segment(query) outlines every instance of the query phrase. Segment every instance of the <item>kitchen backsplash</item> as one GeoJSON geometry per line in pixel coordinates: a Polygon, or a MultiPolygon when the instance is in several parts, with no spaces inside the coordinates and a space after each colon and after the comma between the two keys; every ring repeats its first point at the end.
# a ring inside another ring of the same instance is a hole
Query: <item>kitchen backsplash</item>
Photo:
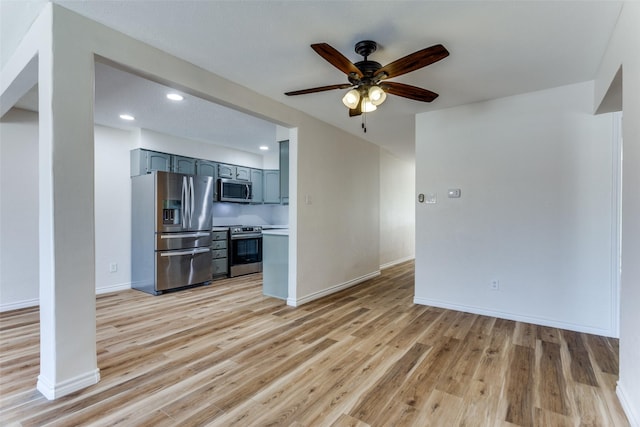
{"type": "Polygon", "coordinates": [[[212,226],[238,225],[288,225],[288,205],[249,205],[234,203],[213,203],[213,215],[212,226]]]}

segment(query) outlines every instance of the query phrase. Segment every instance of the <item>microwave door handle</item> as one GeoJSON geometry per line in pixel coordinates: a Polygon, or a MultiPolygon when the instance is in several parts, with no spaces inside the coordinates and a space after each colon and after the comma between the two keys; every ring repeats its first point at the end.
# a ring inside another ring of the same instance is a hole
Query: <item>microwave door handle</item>
{"type": "Polygon", "coordinates": [[[250,200],[251,198],[251,186],[249,184],[245,184],[246,188],[246,200],[250,200]]]}

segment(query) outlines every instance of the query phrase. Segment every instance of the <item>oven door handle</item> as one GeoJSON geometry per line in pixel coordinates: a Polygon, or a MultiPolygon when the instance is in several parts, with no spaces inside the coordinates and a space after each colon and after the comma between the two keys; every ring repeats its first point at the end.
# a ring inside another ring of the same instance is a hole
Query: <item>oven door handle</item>
{"type": "Polygon", "coordinates": [[[262,238],[262,233],[257,233],[253,234],[241,234],[236,236],[232,235],[231,238],[231,240],[238,240],[249,239],[262,238]]]}

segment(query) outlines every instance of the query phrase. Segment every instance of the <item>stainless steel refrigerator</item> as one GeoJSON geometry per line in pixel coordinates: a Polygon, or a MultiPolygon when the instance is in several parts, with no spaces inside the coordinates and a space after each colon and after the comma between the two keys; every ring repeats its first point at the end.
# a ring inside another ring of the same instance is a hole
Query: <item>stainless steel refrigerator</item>
{"type": "Polygon", "coordinates": [[[211,177],[156,171],[150,174],[132,177],[132,288],[156,295],[174,289],[211,281],[212,275],[210,246],[211,242],[212,207],[214,191],[214,183],[211,177]]]}

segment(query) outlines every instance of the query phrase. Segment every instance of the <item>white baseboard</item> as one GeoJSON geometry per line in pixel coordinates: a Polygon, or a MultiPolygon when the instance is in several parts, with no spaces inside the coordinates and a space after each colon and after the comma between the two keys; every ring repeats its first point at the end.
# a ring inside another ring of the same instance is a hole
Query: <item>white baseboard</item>
{"type": "MultiPolygon", "coordinates": [[[[616,390],[616,394],[626,415],[631,427],[640,427],[640,412],[640,407],[633,408],[630,400],[629,400],[626,395],[623,387],[618,380],[616,390]]],[[[635,403],[638,404],[638,402],[635,403]]]]}
{"type": "Polygon", "coordinates": [[[488,310],[480,307],[461,305],[438,300],[414,297],[414,303],[417,304],[442,308],[458,311],[487,316],[522,322],[580,332],[616,338],[613,331],[560,321],[545,318],[521,315],[516,313],[504,312],[493,310],[488,310]]]}
{"type": "Polygon", "coordinates": [[[39,299],[37,298],[35,299],[25,300],[9,303],[4,304],[0,304],[0,312],[15,310],[24,308],[33,307],[39,306],[39,299]]]}
{"type": "MultiPolygon", "coordinates": [[[[10,311],[24,308],[35,307],[39,306],[39,298],[32,299],[12,302],[4,304],[0,304],[0,312],[10,311]]],[[[125,283],[121,284],[112,285],[104,287],[96,288],[96,295],[102,294],[120,291],[127,290],[131,289],[131,283],[125,283]]]]}
{"type": "Polygon", "coordinates": [[[56,399],[98,383],[100,380],[99,368],[86,373],[56,384],[52,384],[45,378],[42,375],[38,376],[37,389],[49,400],[54,400],[56,399]]]}
{"type": "Polygon", "coordinates": [[[96,289],[96,293],[97,295],[102,294],[120,291],[127,290],[131,289],[131,284],[129,283],[125,283],[123,284],[119,284],[102,287],[97,287],[96,289]]]}
{"type": "Polygon", "coordinates": [[[399,259],[380,265],[380,270],[386,269],[405,262],[410,261],[415,259],[415,258],[416,257],[413,255],[399,259]]]}
{"type": "Polygon", "coordinates": [[[348,288],[356,285],[365,281],[376,277],[381,274],[379,270],[331,287],[305,296],[297,299],[287,298],[287,305],[295,307],[329,295],[348,288]]]}

